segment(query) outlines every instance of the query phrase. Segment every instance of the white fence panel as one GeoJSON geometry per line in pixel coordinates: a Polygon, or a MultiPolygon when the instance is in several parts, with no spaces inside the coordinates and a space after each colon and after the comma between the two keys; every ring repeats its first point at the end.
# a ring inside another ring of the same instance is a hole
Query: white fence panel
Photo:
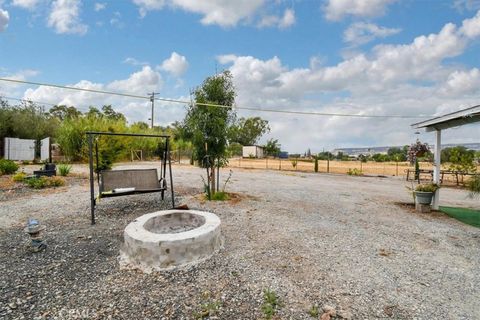
{"type": "Polygon", "coordinates": [[[4,158],[11,160],[18,160],[33,161],[35,156],[35,140],[28,139],[10,138],[5,138],[4,149],[4,158]]]}
{"type": "Polygon", "coordinates": [[[48,160],[50,159],[50,138],[48,137],[46,138],[45,138],[40,141],[41,145],[40,149],[41,155],[41,161],[48,160]]]}

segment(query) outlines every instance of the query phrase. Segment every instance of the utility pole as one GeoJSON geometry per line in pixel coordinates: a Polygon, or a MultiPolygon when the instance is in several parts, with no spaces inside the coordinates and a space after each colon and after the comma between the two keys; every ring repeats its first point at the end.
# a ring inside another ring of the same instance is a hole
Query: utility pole
{"type": "Polygon", "coordinates": [[[150,98],[151,104],[151,118],[148,120],[151,120],[151,127],[153,130],[154,124],[154,107],[155,95],[160,93],[153,92],[149,94],[148,94],[150,98]]]}

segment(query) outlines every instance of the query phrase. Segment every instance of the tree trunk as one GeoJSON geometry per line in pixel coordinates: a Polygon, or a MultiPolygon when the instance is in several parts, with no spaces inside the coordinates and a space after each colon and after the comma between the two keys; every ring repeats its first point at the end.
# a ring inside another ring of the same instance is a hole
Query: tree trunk
{"type": "Polygon", "coordinates": [[[215,194],[216,190],[215,175],[215,167],[214,163],[211,167],[210,175],[211,187],[211,193],[212,195],[215,194]]]}

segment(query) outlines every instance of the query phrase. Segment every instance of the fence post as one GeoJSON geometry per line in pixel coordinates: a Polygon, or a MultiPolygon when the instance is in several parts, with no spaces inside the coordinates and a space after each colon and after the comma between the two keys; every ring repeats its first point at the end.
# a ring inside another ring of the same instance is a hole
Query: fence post
{"type": "Polygon", "coordinates": [[[331,172],[330,171],[329,168],[330,170],[329,161],[330,161],[328,156],[327,161],[327,173],[331,172]]]}
{"type": "Polygon", "coordinates": [[[279,169],[281,172],[281,164],[282,160],[283,159],[279,158],[279,169]]]}
{"type": "Polygon", "coordinates": [[[266,157],[266,169],[268,169],[268,157],[266,157]]]}

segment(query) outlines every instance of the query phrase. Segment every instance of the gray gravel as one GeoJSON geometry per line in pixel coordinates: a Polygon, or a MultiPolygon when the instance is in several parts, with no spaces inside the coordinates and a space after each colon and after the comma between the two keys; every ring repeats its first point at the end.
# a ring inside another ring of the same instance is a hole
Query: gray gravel
{"type": "MultiPolygon", "coordinates": [[[[234,200],[225,202],[203,202],[198,196],[202,189],[201,170],[178,165],[174,169],[178,200],[191,208],[216,212],[222,220],[225,248],[212,258],[190,269],[148,274],[132,271],[120,271],[117,262],[124,227],[137,216],[157,209],[162,205],[155,194],[103,199],[98,210],[98,223],[94,226],[89,225],[89,197],[87,179],[70,178],[67,186],[53,190],[32,191],[24,190],[5,196],[6,190],[0,191],[0,319],[193,319],[210,311],[210,319],[262,319],[263,290],[274,290],[281,302],[274,319],[314,319],[307,311],[313,306],[331,305],[336,311],[336,319],[480,319],[480,229],[463,224],[439,213],[419,214],[398,203],[411,201],[403,181],[396,179],[236,169],[226,190],[240,195],[234,200]],[[28,251],[27,239],[22,230],[28,217],[36,217],[47,226],[48,250],[35,254],[28,251]]],[[[465,191],[444,188],[442,192],[443,204],[480,208],[479,200],[467,200],[465,191]]],[[[85,167],[76,166],[75,173],[86,173],[85,167]]]]}

